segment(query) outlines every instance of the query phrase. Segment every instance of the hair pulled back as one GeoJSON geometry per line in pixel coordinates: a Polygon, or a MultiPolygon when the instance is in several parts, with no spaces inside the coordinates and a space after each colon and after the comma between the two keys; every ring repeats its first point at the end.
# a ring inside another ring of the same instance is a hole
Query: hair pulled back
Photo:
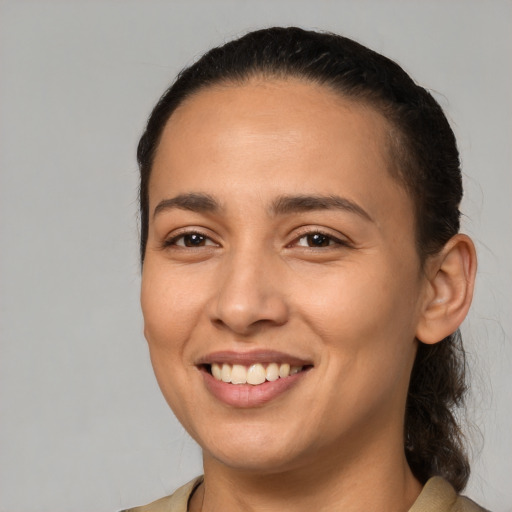
{"type": "MultiPolygon", "coordinates": [[[[292,27],[257,30],[208,52],[194,64],[182,71],[154,108],[139,143],[137,155],[140,171],[141,257],[143,262],[148,233],[148,186],[154,157],[166,122],[178,106],[192,95],[207,87],[224,83],[242,84],[255,77],[274,79],[295,78],[322,85],[351,100],[372,106],[388,120],[389,130],[388,137],[392,163],[391,172],[410,193],[415,209],[417,251],[423,263],[429,255],[436,254],[459,229],[459,205],[462,198],[462,183],[458,152],[454,135],[440,106],[426,90],[415,83],[399,65],[389,59],[347,38],[329,33],[319,33],[292,27]]],[[[469,475],[469,465],[463,442],[463,437],[455,416],[457,408],[464,406],[465,382],[465,357],[459,331],[436,344],[427,345],[420,342],[410,381],[405,416],[404,448],[409,465],[418,479],[423,482],[433,475],[444,476],[459,493],[466,485],[469,475]]]]}

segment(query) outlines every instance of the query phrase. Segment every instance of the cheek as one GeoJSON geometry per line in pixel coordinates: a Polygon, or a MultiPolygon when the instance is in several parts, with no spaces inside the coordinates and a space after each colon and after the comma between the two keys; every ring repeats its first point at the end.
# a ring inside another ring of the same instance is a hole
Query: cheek
{"type": "Polygon", "coordinates": [[[141,291],[141,303],[144,320],[144,332],[148,345],[153,369],[162,393],[170,406],[179,417],[183,416],[181,409],[186,401],[183,397],[188,380],[188,367],[185,363],[184,354],[193,326],[197,324],[197,314],[201,311],[198,294],[193,292],[195,287],[180,272],[170,272],[165,264],[155,263],[149,256],[144,263],[141,291]]]}
{"type": "Polygon", "coordinates": [[[183,352],[192,330],[197,323],[199,316],[204,309],[204,297],[197,282],[188,278],[183,272],[172,272],[163,265],[157,265],[148,260],[144,265],[141,292],[141,303],[144,320],[144,331],[149,347],[156,373],[159,364],[170,357],[182,356],[183,352]]]}
{"type": "Polygon", "coordinates": [[[416,306],[418,295],[417,277],[413,270],[402,269],[397,273],[388,265],[381,264],[372,266],[352,267],[350,271],[333,272],[328,280],[315,280],[324,283],[323,287],[314,286],[314,279],[305,282],[301,292],[296,294],[306,298],[299,306],[312,327],[330,348],[333,353],[342,352],[344,364],[352,364],[358,357],[369,365],[378,365],[380,360],[391,360],[406,349],[413,346],[415,327],[416,306]]]}
{"type": "Polygon", "coordinates": [[[416,287],[406,274],[399,276],[366,268],[365,272],[354,274],[343,273],[332,279],[326,291],[309,297],[308,319],[311,327],[322,339],[325,349],[322,354],[325,372],[322,376],[327,388],[322,399],[323,408],[329,411],[335,425],[345,422],[350,418],[366,418],[372,411],[384,409],[383,414],[393,414],[402,407],[416,348],[414,340],[414,326],[416,287]]]}

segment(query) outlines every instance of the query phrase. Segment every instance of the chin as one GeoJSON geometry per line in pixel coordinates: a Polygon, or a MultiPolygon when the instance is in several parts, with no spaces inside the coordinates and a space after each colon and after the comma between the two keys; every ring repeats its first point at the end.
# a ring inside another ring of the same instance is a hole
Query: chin
{"type": "Polygon", "coordinates": [[[209,436],[208,442],[203,444],[202,448],[205,461],[212,458],[226,466],[240,471],[255,472],[263,474],[282,472],[294,466],[293,461],[301,458],[301,451],[294,440],[295,436],[291,435],[275,435],[279,430],[274,427],[270,429],[268,433],[263,433],[261,428],[252,433],[250,428],[244,428],[244,433],[236,435],[231,432],[224,432],[216,436],[209,436]]]}
{"type": "Polygon", "coordinates": [[[238,471],[262,475],[269,474],[281,473],[291,469],[295,466],[294,462],[295,458],[292,454],[270,453],[268,451],[262,452],[261,449],[247,450],[235,453],[231,450],[221,451],[217,449],[213,453],[203,450],[203,457],[205,461],[209,458],[213,458],[218,462],[225,466],[238,471]]]}

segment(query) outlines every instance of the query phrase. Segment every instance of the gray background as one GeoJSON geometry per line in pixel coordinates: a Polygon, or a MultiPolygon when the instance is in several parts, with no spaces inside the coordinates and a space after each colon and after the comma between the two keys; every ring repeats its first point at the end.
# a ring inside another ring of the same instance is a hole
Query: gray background
{"type": "Polygon", "coordinates": [[[419,82],[433,90],[449,116],[459,139],[465,175],[464,229],[477,241],[480,263],[476,300],[464,329],[472,370],[473,393],[468,414],[477,427],[469,432],[474,446],[474,472],[467,493],[496,512],[512,511],[511,323],[512,301],[511,207],[512,85],[512,3],[508,1],[278,1],[40,1],[0,1],[0,220],[1,224],[0,505],[1,512],[106,512],[149,501],[168,493],[201,471],[199,451],[172,416],[154,381],[143,336],[138,300],[139,285],[135,147],[149,110],[177,71],[206,49],[253,28],[278,24],[333,30],[355,38],[401,63],[419,82]]]}

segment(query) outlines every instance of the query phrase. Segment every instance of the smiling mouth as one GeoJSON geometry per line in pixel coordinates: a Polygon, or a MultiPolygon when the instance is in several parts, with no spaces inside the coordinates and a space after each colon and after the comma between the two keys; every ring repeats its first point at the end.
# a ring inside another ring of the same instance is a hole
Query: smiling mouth
{"type": "Polygon", "coordinates": [[[287,363],[256,363],[248,365],[221,363],[203,364],[204,370],[208,372],[216,381],[237,385],[242,385],[247,384],[255,386],[268,382],[274,382],[280,379],[285,379],[289,377],[308,370],[312,367],[312,365],[296,366],[292,366],[287,363]]]}

